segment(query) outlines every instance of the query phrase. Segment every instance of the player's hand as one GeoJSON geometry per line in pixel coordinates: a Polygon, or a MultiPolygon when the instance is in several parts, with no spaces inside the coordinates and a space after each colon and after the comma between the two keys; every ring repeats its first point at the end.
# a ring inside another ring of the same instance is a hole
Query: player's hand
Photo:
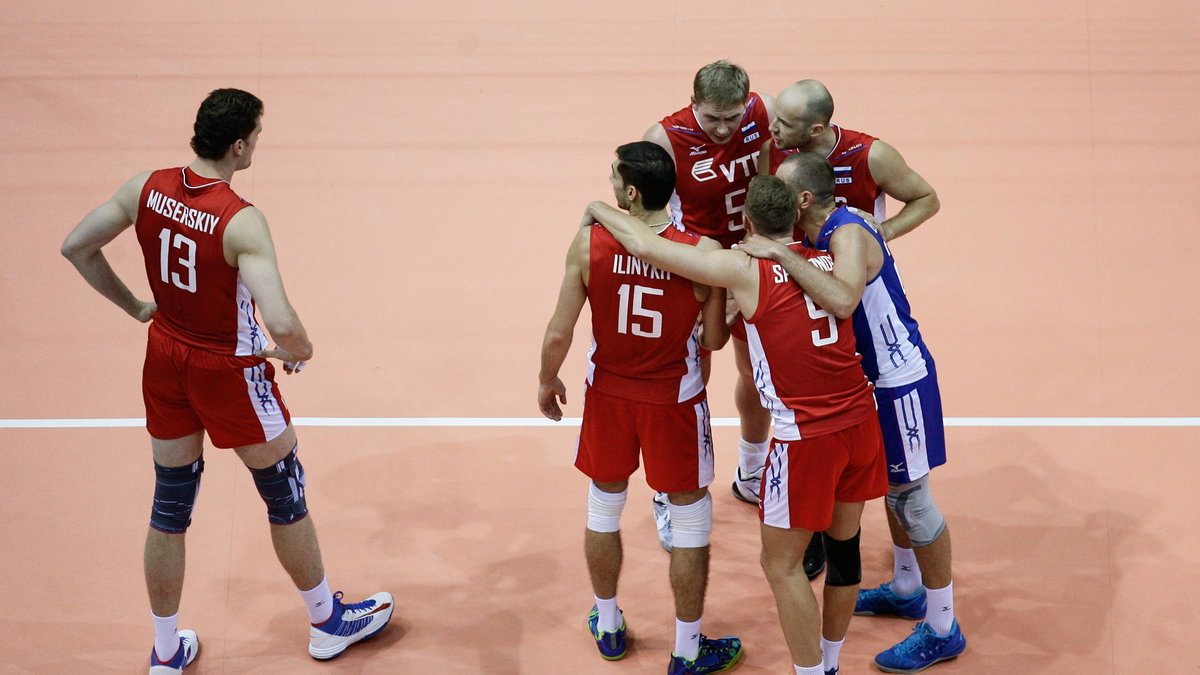
{"type": "Polygon", "coordinates": [[[145,323],[151,320],[157,310],[157,306],[155,302],[139,302],[139,305],[135,312],[131,314],[135,319],[142,323],[145,323]]]}
{"type": "Polygon", "coordinates": [[[734,249],[742,251],[755,258],[768,259],[778,262],[779,258],[777,256],[787,248],[780,243],[758,234],[751,234],[742,241],[734,245],[734,249]]]}
{"type": "Polygon", "coordinates": [[[255,356],[262,358],[273,358],[283,361],[283,370],[288,375],[301,372],[306,364],[307,360],[300,360],[294,355],[286,350],[277,347],[269,350],[260,350],[255,352],[255,356]]]}
{"type": "Polygon", "coordinates": [[[567,403],[565,386],[560,378],[556,377],[551,381],[540,385],[538,391],[538,401],[540,410],[545,417],[554,421],[562,421],[562,412],[558,402],[567,403]]]}
{"type": "Polygon", "coordinates": [[[591,215],[590,210],[590,204],[589,207],[585,209],[583,213],[579,224],[580,228],[584,228],[589,227],[596,222],[595,218],[591,215]]]}

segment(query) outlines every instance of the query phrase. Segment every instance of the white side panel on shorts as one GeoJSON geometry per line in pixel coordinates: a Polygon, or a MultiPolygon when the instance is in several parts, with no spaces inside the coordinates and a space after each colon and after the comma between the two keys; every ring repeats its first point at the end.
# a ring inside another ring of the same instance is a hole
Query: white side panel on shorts
{"type": "Polygon", "coordinates": [[[267,442],[281,435],[287,426],[284,418],[282,409],[273,390],[273,385],[265,376],[266,364],[262,363],[256,366],[243,369],[247,384],[249,398],[253,406],[267,442]]]}
{"type": "Polygon", "coordinates": [[[904,445],[908,474],[908,481],[914,481],[929,473],[929,467],[924,422],[919,392],[915,390],[894,401],[896,419],[904,445]]]}
{"type": "Polygon", "coordinates": [[[763,508],[763,523],[769,526],[787,529],[791,528],[790,516],[788,458],[787,450],[789,443],[783,442],[773,442],[769,451],[767,465],[760,491],[763,508]]]}
{"type": "Polygon", "coordinates": [[[594,353],[596,352],[597,344],[593,332],[591,340],[591,345],[587,354],[587,365],[586,382],[590,385],[594,385],[594,378],[595,364],[593,360],[594,353]]]}
{"type": "Polygon", "coordinates": [[[714,481],[714,452],[709,409],[706,399],[694,405],[697,424],[698,472],[698,487],[706,487],[714,481]]]}

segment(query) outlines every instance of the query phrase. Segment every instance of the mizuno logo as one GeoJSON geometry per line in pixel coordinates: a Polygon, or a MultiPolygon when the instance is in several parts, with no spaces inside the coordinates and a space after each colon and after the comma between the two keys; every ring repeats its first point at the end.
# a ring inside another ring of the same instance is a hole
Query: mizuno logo
{"type": "Polygon", "coordinates": [[[904,473],[904,464],[895,464],[893,465],[889,465],[889,471],[892,473],[904,473]]]}
{"type": "Polygon", "coordinates": [[[706,154],[707,150],[705,145],[701,144],[696,146],[689,146],[691,151],[688,156],[695,156],[699,155],[706,154]]]}

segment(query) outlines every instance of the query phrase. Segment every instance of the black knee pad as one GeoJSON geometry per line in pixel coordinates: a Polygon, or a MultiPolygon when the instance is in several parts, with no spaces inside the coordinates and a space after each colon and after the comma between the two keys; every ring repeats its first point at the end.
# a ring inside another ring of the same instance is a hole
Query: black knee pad
{"type": "Polygon", "coordinates": [[[272,466],[260,469],[250,469],[257,489],[267,508],[269,523],[281,525],[289,524],[303,519],[308,514],[305,498],[305,477],[303,468],[297,457],[297,449],[293,448],[287,456],[272,466]]]}
{"type": "Polygon", "coordinates": [[[831,586],[840,587],[857,585],[861,582],[860,530],[850,540],[835,540],[826,533],[822,533],[823,541],[826,550],[827,564],[825,584],[831,586]]]}
{"type": "Polygon", "coordinates": [[[191,522],[191,516],[197,495],[204,463],[202,458],[193,463],[178,467],[165,467],[155,463],[156,483],[150,525],[154,528],[165,533],[178,534],[186,532],[191,522]]]}

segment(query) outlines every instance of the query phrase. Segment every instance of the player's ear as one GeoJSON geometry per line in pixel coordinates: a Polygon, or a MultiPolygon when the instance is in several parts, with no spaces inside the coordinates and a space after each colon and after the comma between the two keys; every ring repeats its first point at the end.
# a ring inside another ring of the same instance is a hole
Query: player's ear
{"type": "Polygon", "coordinates": [[[625,185],[625,190],[630,203],[636,203],[640,198],[640,193],[636,187],[631,184],[625,185]]]}

